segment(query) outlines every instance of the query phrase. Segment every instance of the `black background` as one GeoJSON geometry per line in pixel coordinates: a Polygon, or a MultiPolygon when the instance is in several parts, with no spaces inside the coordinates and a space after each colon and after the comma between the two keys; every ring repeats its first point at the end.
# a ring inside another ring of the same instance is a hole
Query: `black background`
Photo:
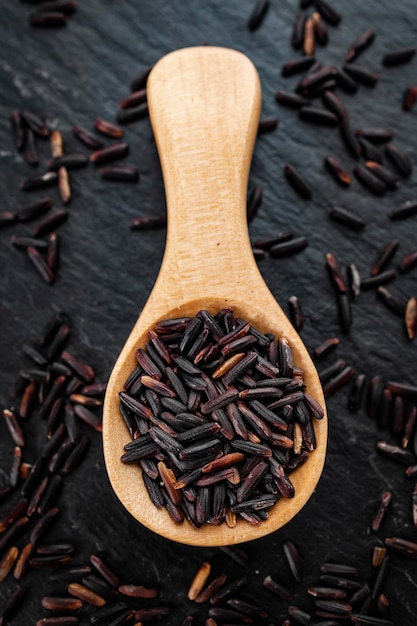
{"type": "MultiPolygon", "coordinates": [[[[11,1],[1,5],[0,100],[1,210],[16,210],[38,197],[51,194],[57,207],[61,205],[56,191],[22,193],[18,182],[33,172],[13,146],[8,118],[12,109],[29,108],[63,133],[66,152],[89,152],[70,134],[73,122],[90,127],[96,115],[114,121],[119,100],[128,94],[130,80],[142,69],[173,49],[206,43],[239,49],[251,57],[260,74],[263,91],[263,115],[279,115],[278,131],[258,137],[251,170],[250,188],[259,183],[264,189],[264,203],[249,228],[253,241],[284,229],[309,238],[309,247],[299,255],[283,259],[266,258],[258,264],[268,286],[286,310],[289,296],[299,296],[306,319],[301,335],[310,351],[327,337],[339,336],[341,345],[319,368],[341,356],[359,372],[416,383],[416,344],[406,338],[402,320],[386,309],[373,291],[362,294],[353,305],[353,327],[348,337],[340,332],[333,290],[325,269],[325,252],[335,253],[342,267],[354,262],[364,277],[382,246],[395,237],[401,245],[391,266],[416,247],[415,218],[392,223],[386,215],[391,208],[416,197],[416,173],[382,198],[375,197],[355,180],[348,190],[341,189],[323,168],[323,157],[337,154],[350,170],[354,163],[343,146],[337,131],[299,121],[295,112],[276,105],[273,94],[279,88],[292,90],[299,78],[285,79],[279,74],[282,63],[296,55],[290,45],[292,25],[298,9],[296,0],[274,0],[262,26],[251,34],[246,25],[254,0],[165,1],[161,0],[79,2],[78,10],[62,30],[31,29],[27,19],[31,6],[11,1]],[[353,209],[368,222],[360,235],[330,220],[326,211],[332,203],[353,209]],[[302,171],[314,190],[311,201],[301,200],[283,178],[283,165],[289,161],[302,171]]],[[[0,404],[9,407],[9,391],[20,369],[31,364],[21,351],[22,342],[35,342],[49,317],[56,311],[65,310],[73,321],[70,350],[93,365],[99,380],[106,381],[118,353],[147,298],[156,277],[164,249],[165,231],[130,232],[130,220],[139,215],[158,215],[164,212],[163,186],[149,120],[142,120],[125,128],[131,154],[124,161],[139,166],[141,182],[126,185],[102,181],[93,165],[70,175],[73,193],[69,219],[59,230],[62,241],[62,264],[54,286],[44,284],[23,253],[10,246],[10,234],[28,234],[32,225],[11,226],[0,230],[0,404]]],[[[270,612],[271,622],[279,624],[286,615],[286,603],[261,589],[264,576],[273,573],[294,590],[294,603],[314,612],[305,587],[318,579],[320,562],[331,560],[355,564],[370,584],[375,574],[370,562],[373,548],[383,537],[397,535],[416,541],[411,515],[412,480],[404,478],[404,467],[378,455],[374,446],[379,439],[397,442],[388,431],[381,433],[363,408],[354,415],[347,410],[347,388],[328,399],[329,445],[326,466],[315,494],[301,513],[278,533],[244,546],[249,555],[247,597],[260,599],[270,612]],[[306,566],[304,584],[293,584],[280,546],[289,538],[299,546],[306,566]],[[370,530],[370,521],[382,490],[393,491],[392,505],[378,538],[370,530]]],[[[208,606],[193,605],[185,598],[193,574],[203,560],[211,561],[214,574],[224,571],[232,578],[242,572],[221,550],[179,546],[149,532],[129,516],[111,490],[103,463],[100,436],[93,431],[91,448],[81,467],[67,478],[59,501],[60,517],[44,540],[72,540],[77,547],[76,562],[86,562],[91,554],[100,551],[125,581],[161,585],[161,601],[174,607],[165,624],[179,624],[187,614],[195,614],[197,623],[203,625],[208,606]]],[[[361,87],[355,96],[340,93],[350,112],[353,127],[386,126],[394,130],[396,143],[416,161],[416,111],[402,112],[401,99],[404,88],[416,82],[416,60],[396,68],[382,68],[381,58],[388,51],[415,44],[417,31],[415,0],[375,0],[343,2],[334,2],[343,19],[337,28],[329,27],[329,44],[315,55],[325,63],[340,64],[349,45],[364,28],[373,27],[378,36],[359,61],[381,73],[376,88],[361,87]]],[[[385,590],[390,601],[392,621],[399,626],[415,625],[417,568],[414,560],[393,553],[391,571],[385,590]]],[[[41,596],[63,591],[59,584],[48,581],[48,570],[30,571],[22,581],[28,592],[13,623],[28,626],[47,613],[41,606],[41,596]]],[[[44,440],[45,423],[35,413],[24,425],[27,440],[23,458],[34,463],[44,440]]],[[[416,294],[416,271],[397,277],[390,290],[404,300],[416,294]]],[[[8,473],[14,448],[4,424],[0,423],[1,468],[8,473]]],[[[0,608],[17,584],[11,575],[0,587],[0,608]]],[[[38,141],[42,171],[49,156],[48,142],[38,141]]],[[[84,624],[92,611],[83,608],[84,624]]],[[[13,499],[0,506],[5,513],[13,499]]]]}

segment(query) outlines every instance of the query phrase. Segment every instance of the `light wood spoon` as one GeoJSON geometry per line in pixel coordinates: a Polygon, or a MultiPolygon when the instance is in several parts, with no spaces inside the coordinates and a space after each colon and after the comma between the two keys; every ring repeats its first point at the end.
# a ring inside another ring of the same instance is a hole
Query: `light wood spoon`
{"type": "Polygon", "coordinates": [[[158,534],[175,541],[198,546],[218,546],[235,544],[261,537],[282,527],[303,507],[315,489],[324,465],[327,440],[327,419],[314,420],[317,447],[305,464],[291,474],[296,496],[291,499],[281,498],[269,512],[269,517],[256,528],[240,519],[235,527],[206,525],[197,530],[187,522],[176,524],[165,510],[158,509],[152,504],[142,480],[140,468],[122,463],[120,459],[124,445],[131,439],[119,412],[119,394],[127,377],[136,366],[135,351],[147,343],[147,332],[159,320],[183,316],[193,316],[202,308],[214,314],[224,307],[232,307],[235,315],[251,322],[262,331],[286,337],[292,346],[295,364],[304,370],[308,391],[325,407],[323,394],[316,370],[303,343],[265,284],[254,259],[248,235],[246,211],[247,185],[251,158],[259,121],[261,98],[260,82],[254,64],[240,52],[216,47],[196,47],[176,51],[167,55],[156,64],[149,77],[147,87],[149,110],[162,167],[168,208],[168,227],[166,248],[160,272],[152,292],[115,365],[107,387],[103,418],[103,442],[106,467],[113,489],[128,511],[141,523],[158,534]]]}

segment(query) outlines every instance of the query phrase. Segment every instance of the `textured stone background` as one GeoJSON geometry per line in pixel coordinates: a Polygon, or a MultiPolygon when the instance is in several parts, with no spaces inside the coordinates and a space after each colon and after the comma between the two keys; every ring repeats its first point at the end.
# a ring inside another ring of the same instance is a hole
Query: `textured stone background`
{"type": "MultiPolygon", "coordinates": [[[[355,163],[345,151],[336,129],[321,128],[299,121],[295,112],[275,105],[274,91],[293,87],[299,78],[283,79],[280,74],[281,63],[295,56],[289,41],[297,7],[295,0],[274,1],[261,29],[251,34],[245,25],[254,0],[165,1],[161,0],[92,0],[82,3],[65,28],[56,30],[32,29],[26,19],[31,6],[18,2],[2,3],[0,73],[2,112],[0,120],[1,210],[20,208],[45,192],[22,193],[18,182],[33,171],[15,151],[10,137],[9,114],[12,109],[30,108],[63,133],[66,151],[88,152],[70,133],[73,122],[89,127],[96,115],[113,121],[119,100],[128,93],[129,82],[139,70],[175,48],[207,43],[236,48],[246,53],[258,67],[263,89],[263,114],[279,116],[279,130],[257,139],[249,186],[263,185],[264,202],[249,231],[253,240],[287,229],[309,238],[309,247],[299,255],[280,260],[267,258],[258,265],[271,291],[286,309],[288,296],[298,295],[306,315],[302,337],[310,350],[327,337],[340,336],[340,347],[320,367],[341,356],[359,372],[416,383],[416,344],[406,339],[402,321],[385,308],[373,291],[362,294],[353,305],[353,325],[349,337],[340,332],[333,292],[325,270],[325,252],[333,251],[343,267],[353,262],[365,276],[381,246],[394,237],[401,243],[392,266],[406,253],[416,248],[415,218],[393,223],[386,216],[391,208],[417,196],[416,174],[380,199],[354,182],[349,190],[340,189],[324,169],[323,158],[329,154],[339,155],[350,169],[355,163]],[[349,207],[363,216],[368,225],[359,235],[329,220],[327,209],[331,203],[349,207]],[[283,165],[290,161],[303,172],[314,190],[311,201],[302,201],[283,179],[283,165]]],[[[28,233],[30,224],[0,230],[0,407],[9,406],[8,392],[20,368],[30,365],[19,348],[23,342],[34,341],[53,312],[65,310],[74,321],[70,349],[93,365],[100,380],[107,379],[116,357],[151,290],[163,253],[165,232],[130,232],[130,219],[139,215],[158,215],[164,210],[164,195],[157,154],[148,119],[125,128],[131,152],[125,161],[138,165],[142,179],[136,186],[104,182],[92,166],[71,175],[73,194],[68,222],[58,230],[62,239],[62,263],[55,286],[44,285],[24,255],[9,245],[10,233],[28,233]]],[[[286,603],[261,590],[262,578],[273,572],[283,581],[289,576],[280,545],[290,538],[299,545],[305,562],[305,581],[301,586],[290,582],[295,602],[309,612],[313,606],[304,589],[318,579],[320,562],[331,560],[358,564],[362,577],[372,582],[374,575],[370,560],[373,547],[386,536],[398,535],[416,541],[410,510],[413,481],[405,478],[403,467],[377,455],[375,445],[379,439],[396,440],[387,432],[381,433],[363,408],[354,415],[346,409],[346,388],[329,399],[329,449],[324,474],[311,501],[293,521],[274,535],[245,546],[250,556],[248,597],[261,598],[276,625],[286,616],[286,603]],[[388,488],[394,492],[392,506],[378,538],[368,528],[379,494],[388,488]]],[[[232,578],[242,572],[221,550],[192,548],[173,544],[147,531],[130,517],[112,492],[105,472],[99,435],[92,433],[92,446],[82,466],[66,480],[60,501],[61,517],[48,534],[46,540],[71,540],[77,545],[76,561],[82,562],[99,550],[127,582],[158,583],[162,588],[161,601],[173,604],[172,615],[163,623],[177,625],[189,612],[203,625],[208,607],[188,604],[186,592],[194,572],[203,560],[211,560],[214,573],[226,572],[232,578]]],[[[382,68],[381,59],[386,51],[415,43],[417,32],[415,0],[334,1],[343,18],[338,28],[329,27],[329,45],[316,53],[324,63],[339,64],[353,38],[372,25],[378,37],[359,62],[380,71],[381,79],[375,88],[360,87],[357,96],[342,95],[351,114],[353,126],[389,126],[395,133],[395,141],[416,160],[416,113],[401,110],[401,96],[405,87],[416,82],[416,60],[397,68],[382,68]]],[[[415,625],[417,568],[414,560],[392,553],[392,568],[385,590],[392,604],[392,619],[397,626],[415,625]]],[[[40,605],[42,595],[63,590],[48,580],[48,570],[30,571],[21,583],[29,589],[14,624],[29,626],[46,613],[40,605]]],[[[42,445],[45,425],[36,414],[24,425],[28,439],[23,458],[33,463],[42,445]]],[[[404,298],[417,294],[415,270],[392,283],[392,292],[404,298]]],[[[10,468],[12,445],[4,424],[0,422],[0,456],[2,470],[10,468]]],[[[16,584],[11,576],[0,587],[0,608],[16,584]]],[[[44,165],[50,147],[38,141],[44,165]]],[[[57,207],[60,203],[56,191],[51,190],[57,207]]],[[[10,500],[0,507],[0,512],[8,510],[10,500]]]]}

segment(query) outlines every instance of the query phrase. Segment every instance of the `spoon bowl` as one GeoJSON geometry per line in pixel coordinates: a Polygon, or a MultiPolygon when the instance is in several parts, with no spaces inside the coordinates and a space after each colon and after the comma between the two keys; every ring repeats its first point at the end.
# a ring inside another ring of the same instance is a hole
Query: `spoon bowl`
{"type": "Polygon", "coordinates": [[[144,348],[148,340],[148,332],[158,321],[186,316],[194,317],[199,310],[206,309],[213,315],[225,307],[232,307],[234,315],[250,322],[262,332],[268,332],[288,340],[293,351],[295,365],[304,370],[307,390],[325,408],[323,393],[315,368],[303,343],[264,282],[254,259],[248,234],[246,210],[247,185],[251,158],[259,121],[261,93],[258,75],[250,60],[238,51],[213,47],[195,47],[170,53],[157,63],[149,76],[147,88],[150,116],[161,161],[167,199],[168,221],[166,249],[158,278],[146,304],[115,365],[108,384],[103,411],[103,442],[106,467],[113,489],[128,511],[141,523],[158,534],[175,541],[196,546],[223,546],[244,542],[269,534],[286,524],[305,504],[315,489],[324,465],[327,441],[327,419],[315,420],[316,449],[310,454],[306,463],[290,474],[296,495],[290,499],[282,498],[270,509],[268,518],[257,527],[239,519],[235,527],[207,524],[196,530],[187,522],[176,524],[167,511],[155,508],[148,495],[138,466],[123,464],[120,460],[124,445],[129,441],[129,434],[119,412],[119,394],[127,378],[137,364],[135,353],[139,347],[144,348]]]}

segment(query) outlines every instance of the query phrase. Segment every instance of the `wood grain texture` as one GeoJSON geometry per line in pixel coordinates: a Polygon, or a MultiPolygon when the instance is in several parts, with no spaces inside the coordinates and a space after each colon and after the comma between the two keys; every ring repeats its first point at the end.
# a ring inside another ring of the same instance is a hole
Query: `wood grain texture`
{"type": "Polygon", "coordinates": [[[327,419],[315,422],[317,449],[306,464],[291,475],[297,494],[291,501],[283,499],[270,512],[269,518],[256,529],[241,520],[233,530],[224,524],[218,527],[207,525],[197,531],[187,523],[176,525],[166,511],[160,511],[151,503],[140,477],[140,468],[121,464],[120,457],[129,435],[119,413],[118,393],[135,365],[135,351],[146,344],[148,331],[157,320],[194,314],[203,308],[213,313],[226,306],[231,306],[237,315],[250,321],[262,331],[268,331],[288,338],[293,348],[296,364],[305,370],[308,389],[324,407],[324,399],[315,368],[303,344],[262,279],[252,254],[247,228],[246,209],[247,184],[252,153],[258,126],[261,102],[260,84],[256,69],[247,57],[237,51],[212,47],[199,47],[180,50],[168,55],[156,64],[148,80],[148,101],[151,119],[162,167],[168,208],[168,230],[166,248],[160,272],[152,292],[117,361],[108,385],[103,416],[103,441],[106,467],[114,490],[129,512],[145,526],[174,541],[201,546],[235,544],[268,534],[284,525],[301,509],[314,491],[324,464],[327,440],[327,419]]]}

